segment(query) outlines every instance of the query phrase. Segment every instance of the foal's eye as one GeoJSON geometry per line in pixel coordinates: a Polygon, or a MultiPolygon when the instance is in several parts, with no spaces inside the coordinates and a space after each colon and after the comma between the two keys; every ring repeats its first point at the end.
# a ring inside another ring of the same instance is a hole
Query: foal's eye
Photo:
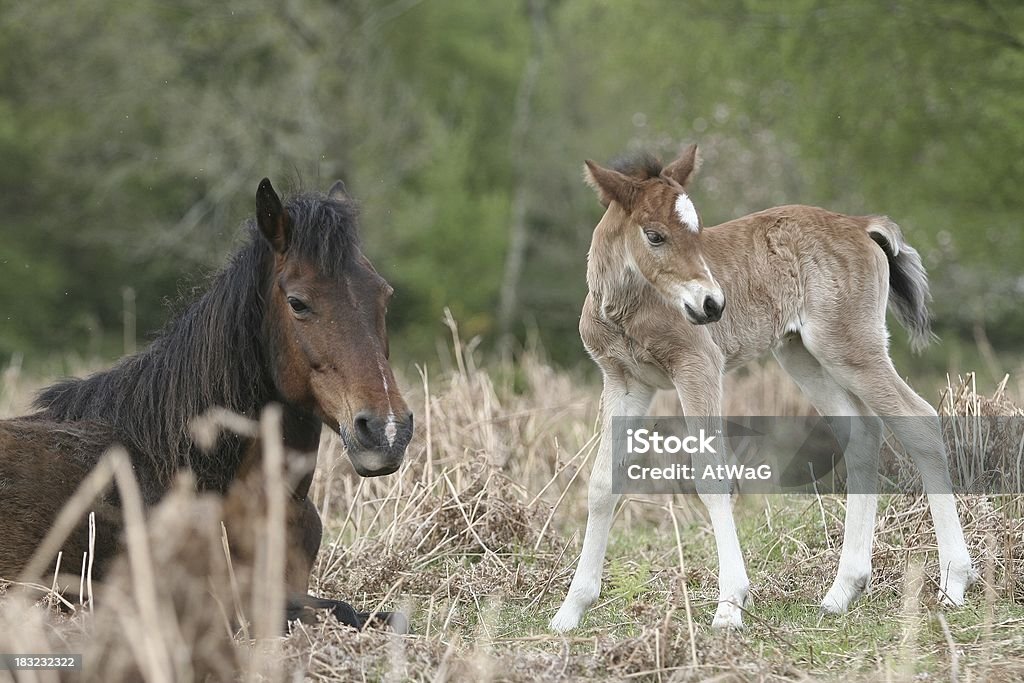
{"type": "Polygon", "coordinates": [[[289,296],[287,299],[289,305],[294,312],[298,314],[303,314],[310,311],[309,307],[301,300],[293,296],[289,296]]]}
{"type": "Polygon", "coordinates": [[[649,243],[653,246],[659,246],[665,242],[665,237],[660,233],[656,231],[652,230],[645,230],[645,236],[649,243]]]}

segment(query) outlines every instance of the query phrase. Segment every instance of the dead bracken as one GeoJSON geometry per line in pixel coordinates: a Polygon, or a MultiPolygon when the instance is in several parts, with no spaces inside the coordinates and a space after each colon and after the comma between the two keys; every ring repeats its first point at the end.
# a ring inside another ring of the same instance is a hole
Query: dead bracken
{"type": "MultiPolygon", "coordinates": [[[[226,570],[212,503],[180,494],[148,523],[160,605],[165,639],[189,650],[181,667],[214,681],[230,677],[285,681],[299,671],[310,680],[554,680],[770,681],[911,679],[922,671],[935,680],[948,679],[954,666],[944,630],[956,641],[959,679],[1014,680],[1022,671],[1024,578],[1024,498],[1021,494],[960,500],[968,544],[979,562],[983,585],[970,594],[969,607],[940,617],[928,577],[937,575],[926,503],[912,496],[885,496],[879,515],[872,586],[863,604],[844,617],[819,621],[815,604],[837,564],[844,502],[836,496],[748,496],[736,501],[741,537],[763,564],[751,564],[753,602],[743,633],[714,634],[709,626],[714,607],[714,541],[699,506],[686,498],[642,497],[625,503],[613,543],[628,560],[606,570],[606,590],[578,634],[563,639],[545,629],[568,583],[581,540],[575,533],[586,513],[585,495],[564,494],[592,456],[596,406],[585,384],[528,354],[512,367],[481,370],[457,336],[449,368],[441,375],[425,374],[404,387],[416,413],[418,430],[402,471],[391,477],[360,481],[333,440],[326,440],[313,492],[326,529],[310,592],[328,597],[346,595],[369,607],[403,611],[410,616],[412,635],[352,630],[331,619],[294,626],[289,634],[270,640],[253,640],[235,623],[233,603],[211,601],[210,577],[226,570]],[[681,531],[676,543],[673,516],[681,531]]],[[[0,651],[118,652],[105,668],[92,669],[93,681],[149,680],[133,581],[117,572],[122,607],[113,609],[97,585],[93,610],[67,595],[71,608],[58,609],[49,587],[0,586],[0,651]]],[[[730,414],[803,414],[809,409],[773,369],[757,366],[732,379],[730,414]]],[[[938,405],[955,414],[1020,414],[1019,389],[1005,385],[988,397],[980,395],[972,376],[952,383],[938,405]]]]}

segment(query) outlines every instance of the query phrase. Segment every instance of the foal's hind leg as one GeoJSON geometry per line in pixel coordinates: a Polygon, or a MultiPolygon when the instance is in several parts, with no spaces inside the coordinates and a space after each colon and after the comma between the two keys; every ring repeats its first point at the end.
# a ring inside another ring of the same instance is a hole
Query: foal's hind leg
{"type": "Polygon", "coordinates": [[[848,491],[843,543],[836,578],[821,604],[822,611],[841,614],[862,594],[869,584],[872,568],[872,548],[877,505],[878,456],[881,443],[881,420],[871,414],[863,403],[841,386],[806,349],[799,337],[791,337],[775,351],[776,358],[823,417],[851,416],[849,440],[844,456],[848,474],[848,491]]]}
{"type": "Polygon", "coordinates": [[[921,474],[935,526],[940,564],[940,599],[944,604],[955,606],[963,604],[965,590],[977,577],[965,541],[952,490],[948,461],[937,414],[934,408],[918,395],[900,378],[887,354],[884,335],[875,335],[852,344],[824,344],[814,335],[808,335],[805,330],[804,340],[807,347],[835,379],[881,417],[910,455],[921,474]]]}

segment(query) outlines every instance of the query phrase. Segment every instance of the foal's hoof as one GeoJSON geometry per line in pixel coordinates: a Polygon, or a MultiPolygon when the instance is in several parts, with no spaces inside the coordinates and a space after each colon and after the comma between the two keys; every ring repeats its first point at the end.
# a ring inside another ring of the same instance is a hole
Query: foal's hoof
{"type": "Polygon", "coordinates": [[[742,616],[745,608],[750,607],[752,600],[748,583],[744,582],[742,586],[720,597],[712,623],[712,628],[718,630],[739,630],[743,628],[742,616]]]}
{"type": "Polygon", "coordinates": [[[939,601],[942,606],[952,608],[963,606],[966,602],[965,595],[968,588],[979,579],[981,575],[971,566],[969,565],[958,570],[950,570],[944,578],[944,586],[940,588],[938,596],[939,601]]]}
{"type": "Polygon", "coordinates": [[[853,602],[860,598],[866,591],[870,583],[871,572],[869,570],[850,576],[838,577],[824,598],[820,606],[820,614],[839,615],[845,613],[853,602]]]}
{"type": "Polygon", "coordinates": [[[549,628],[556,633],[566,633],[574,629],[579,625],[583,611],[574,605],[564,604],[559,610],[549,623],[549,628]]]}
{"type": "Polygon", "coordinates": [[[740,630],[743,628],[742,615],[742,609],[732,602],[720,602],[713,619],[712,624],[712,628],[716,630],[740,630]]]}
{"type": "Polygon", "coordinates": [[[304,595],[290,600],[286,608],[286,617],[288,621],[299,621],[309,624],[317,623],[318,612],[326,610],[336,619],[343,624],[357,628],[361,628],[365,620],[360,620],[358,613],[346,602],[304,595]]]}

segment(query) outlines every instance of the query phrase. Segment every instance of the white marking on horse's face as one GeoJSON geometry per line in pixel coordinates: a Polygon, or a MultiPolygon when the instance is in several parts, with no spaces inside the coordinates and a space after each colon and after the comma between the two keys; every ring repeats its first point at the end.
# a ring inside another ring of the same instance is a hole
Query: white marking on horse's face
{"type": "Polygon", "coordinates": [[[697,323],[704,322],[699,318],[695,318],[694,314],[703,318],[705,301],[710,298],[721,310],[724,306],[724,293],[712,275],[706,262],[701,255],[701,263],[704,272],[699,278],[675,285],[672,289],[672,297],[679,309],[690,322],[697,323]]]}
{"type": "Polygon", "coordinates": [[[685,228],[694,233],[699,232],[699,219],[695,208],[692,202],[686,193],[682,192],[678,194],[675,203],[675,211],[678,218],[685,228]]]}
{"type": "Polygon", "coordinates": [[[390,395],[386,371],[382,360],[378,358],[378,367],[381,375],[384,392],[388,402],[388,412],[387,421],[384,430],[384,435],[389,447],[393,447],[397,432],[397,424],[390,395]]]}
{"type": "Polygon", "coordinates": [[[397,425],[395,415],[391,412],[389,412],[388,419],[384,431],[385,437],[390,448],[394,445],[395,439],[397,435],[397,425]]]}
{"type": "Polygon", "coordinates": [[[700,318],[694,316],[703,316],[705,298],[709,296],[709,291],[700,281],[691,281],[680,285],[676,285],[673,290],[676,305],[686,318],[695,323],[700,322],[700,318]]]}

